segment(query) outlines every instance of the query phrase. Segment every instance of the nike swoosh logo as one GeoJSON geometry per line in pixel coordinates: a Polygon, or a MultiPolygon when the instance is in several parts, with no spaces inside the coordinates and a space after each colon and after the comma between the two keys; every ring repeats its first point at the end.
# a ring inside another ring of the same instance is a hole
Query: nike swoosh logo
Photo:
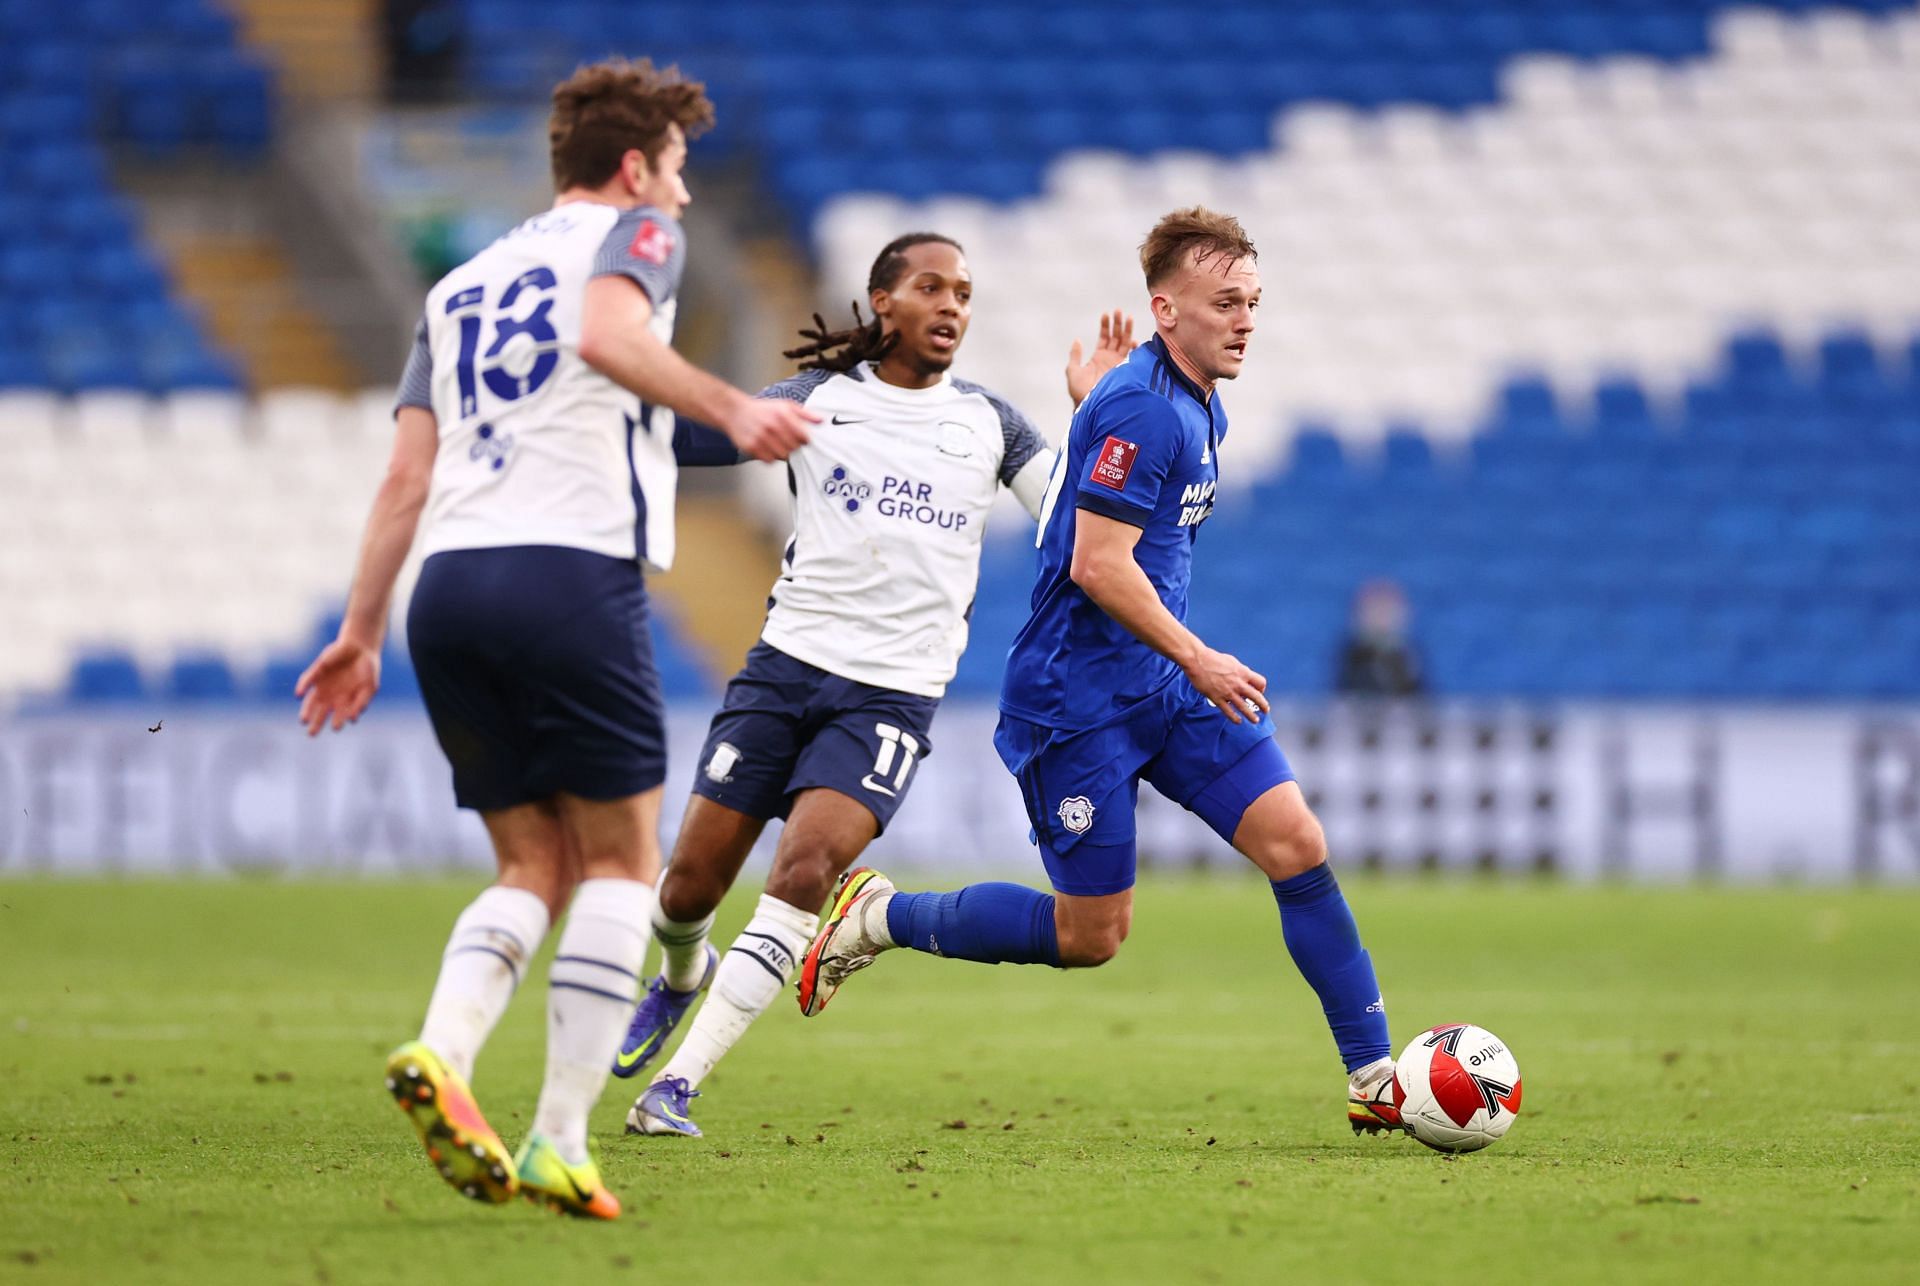
{"type": "Polygon", "coordinates": [[[847,418],[833,415],[830,422],[834,425],[842,425],[862,423],[867,421],[863,418],[847,418]]]}
{"type": "Polygon", "coordinates": [[[896,792],[888,787],[875,782],[871,774],[863,776],[861,783],[866,789],[894,797],[896,792]]]}
{"type": "Polygon", "coordinates": [[[689,1118],[674,1109],[669,1103],[661,1102],[659,1106],[661,1114],[670,1121],[677,1123],[690,1123],[689,1118]]]}
{"type": "Polygon", "coordinates": [[[660,1034],[657,1032],[652,1035],[640,1046],[631,1052],[622,1051],[617,1054],[616,1059],[618,1065],[624,1068],[633,1066],[646,1056],[658,1040],[660,1034]]]}
{"type": "Polygon", "coordinates": [[[583,1204],[589,1204],[592,1199],[592,1194],[581,1188],[572,1173],[568,1171],[565,1176],[577,1199],[583,1204]]]}

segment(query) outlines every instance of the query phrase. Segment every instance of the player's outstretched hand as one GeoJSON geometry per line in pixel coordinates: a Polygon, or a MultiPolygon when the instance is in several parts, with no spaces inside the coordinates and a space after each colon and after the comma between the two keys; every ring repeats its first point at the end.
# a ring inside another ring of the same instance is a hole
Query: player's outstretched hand
{"type": "Polygon", "coordinates": [[[300,719],[310,736],[316,736],[331,721],[334,730],[339,731],[345,724],[357,721],[378,690],[380,674],[379,651],[345,639],[337,639],[326,647],[296,682],[295,695],[301,698],[300,719]]]}
{"type": "Polygon", "coordinates": [[[811,441],[807,425],[818,423],[821,417],[796,403],[782,399],[757,399],[749,398],[722,428],[726,434],[742,452],[759,461],[784,461],[792,452],[811,441]]]}
{"type": "Polygon", "coordinates": [[[1264,694],[1267,682],[1264,676],[1252,670],[1230,654],[1205,648],[1184,670],[1195,688],[1236,724],[1270,710],[1270,703],[1264,694]]]}
{"type": "Polygon", "coordinates": [[[1098,337],[1091,356],[1083,359],[1083,345],[1076,339],[1072,344],[1066,369],[1068,390],[1076,407],[1088,395],[1103,375],[1126,359],[1136,346],[1133,337],[1134,323],[1132,317],[1118,308],[1110,314],[1102,314],[1098,324],[1098,337]]]}

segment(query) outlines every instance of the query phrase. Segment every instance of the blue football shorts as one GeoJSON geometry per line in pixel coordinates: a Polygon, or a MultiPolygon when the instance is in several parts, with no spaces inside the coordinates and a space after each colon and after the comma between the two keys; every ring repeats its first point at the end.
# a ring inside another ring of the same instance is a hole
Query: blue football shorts
{"type": "Polygon", "coordinates": [[[793,657],[762,641],[751,650],[742,669],[730,682],[721,708],[715,715],[694,774],[693,793],[760,820],[787,816],[796,795],[809,788],[828,788],[856,800],[872,812],[882,832],[904,800],[920,762],[933,753],[929,731],[939,700],[870,685],[836,675],[793,657]]]}
{"type": "Polygon", "coordinates": [[[1141,781],[1201,818],[1229,844],[1247,807],[1273,787],[1296,778],[1276,740],[1270,716],[1234,724],[1180,676],[1117,720],[1087,731],[1054,730],[1003,714],[995,734],[995,746],[1019,782],[1036,842],[1054,890],[1074,896],[1102,896],[1132,888],[1137,873],[1135,814],[1141,781]]]}
{"type": "Polygon", "coordinates": [[[425,560],[408,609],[408,645],[437,739],[451,765],[456,800],[461,807],[489,812],[549,798],[561,792],[601,801],[624,798],[661,785],[666,775],[664,701],[653,654],[644,579],[638,562],[566,547],[525,546],[439,552],[425,560]]]}

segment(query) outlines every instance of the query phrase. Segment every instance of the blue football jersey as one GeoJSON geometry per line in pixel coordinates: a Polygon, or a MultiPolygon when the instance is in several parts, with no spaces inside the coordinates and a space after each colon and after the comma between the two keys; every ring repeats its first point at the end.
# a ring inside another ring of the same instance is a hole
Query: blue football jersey
{"type": "Polygon", "coordinates": [[[1213,507],[1218,475],[1218,450],[1228,425],[1217,395],[1207,396],[1179,371],[1157,335],[1104,377],[1077,411],[1055,468],[1041,517],[1039,565],[1029,619],[1015,639],[1004,675],[1001,710],[1017,718],[1056,729],[1082,729],[1109,722],[1178,676],[1178,666],[1140,641],[1088,598],[1069,576],[1078,508],[1141,527],[1134,555],[1169,611],[1183,622],[1187,613],[1193,542],[1213,507]]]}

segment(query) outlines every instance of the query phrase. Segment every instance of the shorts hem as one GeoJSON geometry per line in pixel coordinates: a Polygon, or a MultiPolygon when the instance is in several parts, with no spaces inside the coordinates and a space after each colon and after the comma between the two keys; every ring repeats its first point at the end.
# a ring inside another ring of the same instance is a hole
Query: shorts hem
{"type": "MultiPolygon", "coordinates": [[[[885,832],[891,816],[891,811],[885,814],[871,801],[847,789],[844,782],[798,778],[789,784],[784,803],[785,810],[790,812],[793,800],[802,791],[814,789],[830,790],[862,806],[874,816],[877,825],[876,838],[885,832]]],[[[897,798],[894,802],[895,810],[905,800],[897,798]]]]}
{"type": "Polygon", "coordinates": [[[1076,884],[1072,886],[1049,875],[1049,883],[1054,892],[1070,896],[1090,897],[1105,896],[1127,891],[1135,887],[1138,879],[1129,879],[1123,882],[1106,882],[1090,884],[1076,884]]]}
{"type": "Polygon", "coordinates": [[[702,773],[697,776],[691,789],[691,793],[744,815],[764,822],[784,817],[786,813],[786,798],[769,805],[764,805],[759,801],[743,798],[739,792],[730,792],[712,783],[702,773]]]}
{"type": "Polygon", "coordinates": [[[636,772],[630,779],[608,782],[603,780],[590,783],[559,783],[547,789],[522,789],[492,793],[455,791],[455,801],[458,808],[478,812],[493,812],[547,800],[563,793],[593,802],[611,802],[643,794],[665,784],[666,774],[663,768],[636,772]]]}

